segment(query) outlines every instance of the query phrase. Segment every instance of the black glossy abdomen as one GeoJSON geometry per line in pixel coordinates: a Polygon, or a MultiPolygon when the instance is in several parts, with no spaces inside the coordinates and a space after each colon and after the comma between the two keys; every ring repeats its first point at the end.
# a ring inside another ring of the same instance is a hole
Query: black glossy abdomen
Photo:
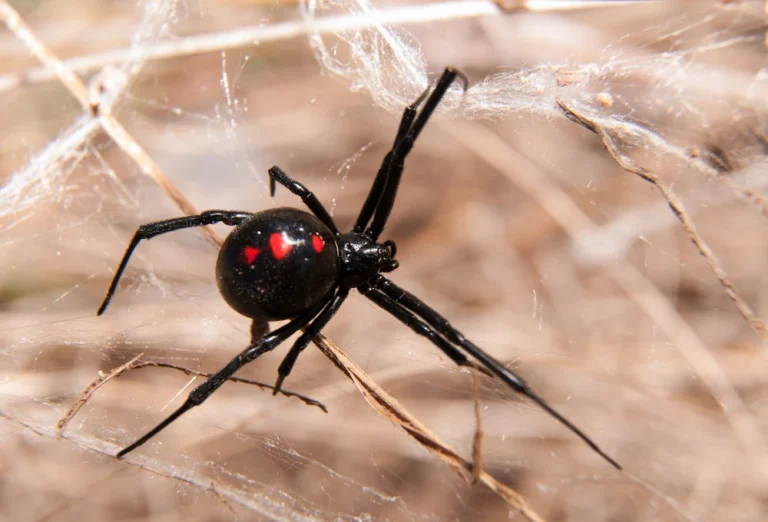
{"type": "Polygon", "coordinates": [[[326,295],[338,279],[340,267],[339,257],[335,236],[327,227],[311,214],[292,208],[278,208],[260,212],[233,230],[227,238],[219,253],[216,270],[218,287],[223,297],[232,308],[243,315],[253,318],[264,318],[269,321],[280,320],[296,317],[326,295]]]}

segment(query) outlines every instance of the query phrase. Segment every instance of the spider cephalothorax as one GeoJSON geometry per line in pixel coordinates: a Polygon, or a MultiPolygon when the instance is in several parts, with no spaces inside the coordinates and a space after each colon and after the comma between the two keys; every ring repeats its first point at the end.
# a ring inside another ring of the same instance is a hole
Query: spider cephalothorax
{"type": "Polygon", "coordinates": [[[399,264],[394,259],[394,242],[389,241],[383,244],[378,243],[366,234],[352,232],[340,235],[338,244],[342,263],[341,284],[349,288],[356,288],[372,280],[378,274],[395,270],[399,264]]]}
{"type": "Polygon", "coordinates": [[[393,207],[407,154],[438,104],[456,78],[461,78],[466,89],[467,80],[459,71],[447,67],[431,93],[429,88],[405,110],[392,148],[384,159],[351,232],[341,233],[331,217],[312,192],[277,167],[269,169],[271,194],[279,183],[301,198],[312,214],[292,208],[279,208],[255,213],[213,210],[196,215],[142,225],[136,232],[123,257],[98,313],[104,312],[132,253],[139,241],[179,229],[221,223],[235,227],[220,250],[216,271],[218,287],[227,303],[238,312],[253,319],[251,344],[222,369],[192,391],[183,405],[148,433],[117,454],[121,457],[144,443],[189,409],[200,404],[243,366],[276,347],[292,335],[303,329],[279,367],[274,393],[278,391],[302,351],[330,320],[348,296],[351,289],[355,289],[418,334],[426,338],[458,365],[475,366],[470,357],[488,374],[499,379],[515,391],[529,398],[562,423],[617,469],[621,469],[618,463],[601,450],[590,438],[546,403],[518,376],[470,341],[437,312],[415,296],[381,275],[397,268],[395,243],[391,240],[378,242],[393,207]],[[270,333],[263,326],[265,321],[292,319],[288,323],[270,333]]]}

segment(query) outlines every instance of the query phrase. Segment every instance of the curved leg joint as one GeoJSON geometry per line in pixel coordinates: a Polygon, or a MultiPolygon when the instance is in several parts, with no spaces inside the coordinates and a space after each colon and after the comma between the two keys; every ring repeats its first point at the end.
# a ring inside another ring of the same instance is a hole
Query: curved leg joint
{"type": "Polygon", "coordinates": [[[332,231],[335,235],[339,235],[340,231],[330,215],[313,193],[302,184],[289,177],[283,170],[276,166],[269,169],[270,183],[270,195],[274,196],[276,188],[276,183],[279,183],[289,190],[292,194],[299,196],[312,213],[332,231]]]}

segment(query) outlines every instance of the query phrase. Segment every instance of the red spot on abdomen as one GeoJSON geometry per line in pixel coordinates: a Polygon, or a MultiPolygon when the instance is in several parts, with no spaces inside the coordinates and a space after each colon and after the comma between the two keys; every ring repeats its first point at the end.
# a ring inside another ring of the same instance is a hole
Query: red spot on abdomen
{"type": "Polygon", "coordinates": [[[284,238],[282,233],[278,232],[274,232],[270,237],[269,241],[272,252],[276,260],[282,260],[290,251],[294,246],[290,243],[286,242],[284,238]]]}
{"type": "Polygon", "coordinates": [[[312,243],[314,250],[318,253],[319,253],[323,250],[325,243],[323,239],[319,236],[318,235],[314,235],[313,237],[312,235],[312,243]]]}
{"type": "Polygon", "coordinates": [[[254,261],[260,252],[260,249],[252,246],[246,246],[243,251],[243,258],[246,264],[251,265],[254,261]]]}

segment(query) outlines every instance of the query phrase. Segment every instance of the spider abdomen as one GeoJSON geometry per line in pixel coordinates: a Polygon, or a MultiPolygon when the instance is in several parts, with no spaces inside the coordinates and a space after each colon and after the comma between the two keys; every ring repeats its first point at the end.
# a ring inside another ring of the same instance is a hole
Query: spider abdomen
{"type": "Polygon", "coordinates": [[[327,295],[338,279],[340,267],[339,254],[335,236],[324,224],[311,214],[292,208],[278,208],[259,212],[233,230],[227,238],[219,253],[216,270],[219,290],[226,302],[239,313],[251,318],[263,318],[269,321],[281,320],[296,317],[327,295]]]}

